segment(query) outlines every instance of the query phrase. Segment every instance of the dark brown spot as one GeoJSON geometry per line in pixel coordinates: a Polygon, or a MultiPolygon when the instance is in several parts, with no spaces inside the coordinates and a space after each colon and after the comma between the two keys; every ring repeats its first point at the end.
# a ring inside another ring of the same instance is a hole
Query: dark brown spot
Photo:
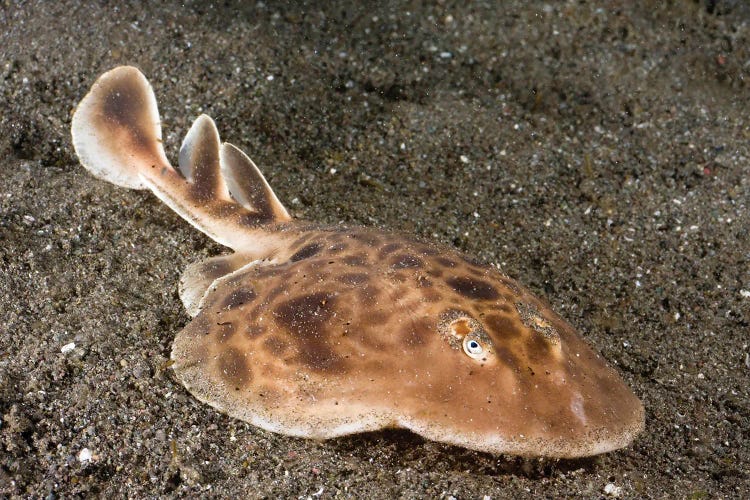
{"type": "Polygon", "coordinates": [[[229,384],[235,388],[241,388],[247,384],[251,379],[251,373],[247,365],[245,356],[240,350],[229,347],[219,353],[217,360],[217,367],[222,378],[229,384]]]}
{"type": "Polygon", "coordinates": [[[417,347],[425,344],[436,334],[436,328],[430,320],[426,318],[421,318],[407,324],[406,324],[402,332],[401,338],[405,347],[417,347]]]}
{"type": "Polygon", "coordinates": [[[345,284],[354,285],[360,285],[367,282],[369,279],[369,275],[362,273],[347,273],[337,278],[338,281],[345,284]]]}
{"type": "Polygon", "coordinates": [[[494,300],[499,298],[499,293],[493,286],[485,281],[466,276],[455,276],[446,280],[446,282],[453,290],[466,297],[479,300],[494,300]]]}
{"type": "Polygon", "coordinates": [[[303,336],[310,334],[315,335],[319,335],[321,331],[316,331],[333,315],[334,311],[335,296],[327,292],[319,292],[309,295],[292,299],[283,303],[276,308],[274,312],[276,319],[281,325],[291,329],[296,334],[303,336]]]}
{"type": "Polygon", "coordinates": [[[419,251],[420,255],[425,256],[432,256],[437,255],[440,253],[438,249],[434,247],[427,245],[423,245],[419,247],[419,251]]]}
{"type": "MultiPolygon", "coordinates": [[[[274,216],[270,213],[265,213],[252,211],[252,212],[245,209],[238,205],[237,204],[236,211],[238,212],[237,221],[238,225],[246,227],[255,227],[272,222],[274,216]]],[[[212,201],[216,203],[216,200],[212,201]]]]}
{"type": "Polygon", "coordinates": [[[307,245],[303,247],[290,257],[290,261],[295,262],[311,257],[315,255],[319,252],[322,247],[320,243],[313,243],[307,245]]]}
{"type": "Polygon", "coordinates": [[[382,310],[377,310],[377,309],[368,313],[366,318],[368,323],[373,325],[377,325],[379,326],[385,324],[391,316],[390,314],[382,310]]]}
{"type": "Polygon", "coordinates": [[[335,353],[328,342],[332,327],[330,320],[334,315],[336,299],[332,293],[319,292],[313,294],[289,300],[279,305],[273,313],[278,324],[287,330],[298,343],[300,359],[305,364],[312,369],[324,371],[343,371],[343,361],[339,355],[335,353]]]}
{"type": "Polygon", "coordinates": [[[132,139],[131,147],[146,152],[152,157],[158,157],[156,150],[158,143],[152,135],[152,124],[147,113],[148,109],[143,103],[148,102],[146,94],[148,90],[141,85],[140,81],[133,78],[129,78],[105,82],[111,88],[104,90],[101,94],[107,96],[103,103],[103,108],[101,118],[104,122],[101,126],[102,130],[112,129],[112,122],[116,123],[119,127],[127,131],[127,137],[132,139]]]}
{"type": "MultiPolygon", "coordinates": [[[[191,183],[189,191],[192,201],[213,201],[216,197],[223,182],[220,176],[219,155],[219,143],[215,134],[200,133],[190,145],[189,149],[183,152],[187,157],[187,162],[180,162],[180,171],[191,183]]],[[[205,131],[205,121],[200,121],[201,132],[205,131]]]]}
{"type": "Polygon", "coordinates": [[[229,322],[218,322],[216,326],[217,330],[218,341],[221,343],[225,343],[236,333],[236,329],[233,323],[229,322]]]}
{"type": "Polygon", "coordinates": [[[498,359],[516,373],[520,373],[520,363],[518,358],[506,347],[500,347],[496,349],[495,353],[498,359]]]}
{"type": "Polygon", "coordinates": [[[350,255],[343,258],[342,261],[345,264],[349,266],[365,266],[368,264],[367,260],[367,256],[364,254],[357,254],[355,255],[350,255]]]}
{"type": "Polygon", "coordinates": [[[402,245],[398,243],[389,243],[384,246],[380,249],[379,254],[380,258],[384,258],[387,255],[393,252],[402,247],[402,245]]]}
{"type": "Polygon", "coordinates": [[[435,260],[439,265],[446,267],[452,268],[456,266],[456,262],[450,259],[443,257],[436,257],[435,260]]]}
{"type": "Polygon", "coordinates": [[[526,348],[529,360],[536,363],[543,364],[549,362],[549,357],[552,351],[553,344],[542,334],[533,330],[532,331],[533,333],[529,336],[526,344],[526,348]]]}
{"type": "Polygon", "coordinates": [[[223,301],[220,308],[230,310],[251,302],[257,297],[253,289],[246,288],[240,288],[232,291],[223,301]]]}
{"type": "Polygon", "coordinates": [[[359,299],[362,304],[368,306],[376,304],[378,300],[379,292],[378,288],[369,284],[357,290],[358,291],[359,299]]]}
{"type": "Polygon", "coordinates": [[[440,292],[432,288],[421,290],[421,294],[424,300],[428,302],[433,303],[441,301],[443,297],[440,292]]]}
{"type": "Polygon", "coordinates": [[[422,260],[417,257],[413,255],[407,254],[403,254],[398,256],[392,261],[391,266],[393,269],[414,268],[421,268],[423,264],[422,260]]]}
{"type": "Polygon", "coordinates": [[[426,272],[432,277],[436,278],[440,278],[443,274],[443,272],[441,269],[432,267],[434,268],[429,268],[426,272]]]}
{"type": "Polygon", "coordinates": [[[209,261],[202,266],[201,273],[207,275],[218,277],[225,276],[236,269],[236,266],[232,265],[225,257],[220,259],[214,260],[209,261]]]}
{"type": "Polygon", "coordinates": [[[507,339],[520,337],[523,335],[523,331],[518,327],[520,326],[516,320],[512,317],[498,314],[490,314],[485,317],[483,321],[488,331],[493,338],[507,339]]]}
{"type": "MultiPolygon", "coordinates": [[[[214,187],[208,182],[199,182],[201,183],[190,184],[189,194],[190,200],[194,203],[204,204],[213,201],[216,197],[214,187]]],[[[199,175],[198,179],[201,179],[199,175]]]]}
{"type": "Polygon", "coordinates": [[[422,276],[421,275],[417,277],[417,286],[421,288],[427,288],[432,286],[433,285],[432,281],[427,278],[428,277],[422,276]]]}

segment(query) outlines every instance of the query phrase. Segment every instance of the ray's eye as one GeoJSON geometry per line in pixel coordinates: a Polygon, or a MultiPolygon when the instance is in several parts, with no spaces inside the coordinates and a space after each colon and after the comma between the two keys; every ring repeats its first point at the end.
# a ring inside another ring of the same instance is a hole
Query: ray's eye
{"type": "Polygon", "coordinates": [[[452,348],[474,360],[482,365],[493,362],[495,351],[492,340],[485,330],[482,324],[465,311],[455,310],[448,310],[442,313],[441,321],[438,325],[439,331],[452,348]]]}
{"type": "Polygon", "coordinates": [[[466,337],[464,340],[463,345],[464,352],[468,355],[473,358],[479,358],[484,352],[484,348],[477,340],[466,337]]]}

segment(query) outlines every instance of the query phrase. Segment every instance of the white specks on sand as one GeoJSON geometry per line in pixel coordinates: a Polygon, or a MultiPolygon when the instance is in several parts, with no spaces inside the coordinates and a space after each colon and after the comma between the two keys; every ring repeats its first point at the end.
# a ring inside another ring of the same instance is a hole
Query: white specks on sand
{"type": "Polygon", "coordinates": [[[605,485],[604,489],[604,493],[609,496],[615,498],[620,497],[622,493],[622,487],[617,486],[613,483],[609,483],[605,485]]]}
{"type": "Polygon", "coordinates": [[[63,345],[60,350],[62,354],[66,354],[74,350],[76,346],[75,342],[70,342],[70,343],[63,345]]]}
{"type": "Polygon", "coordinates": [[[84,448],[79,451],[77,458],[82,464],[86,464],[92,460],[93,456],[91,450],[87,448],[84,448]]]}
{"type": "Polygon", "coordinates": [[[741,297],[746,298],[750,298],[750,290],[746,290],[742,289],[740,292],[741,297]]]}

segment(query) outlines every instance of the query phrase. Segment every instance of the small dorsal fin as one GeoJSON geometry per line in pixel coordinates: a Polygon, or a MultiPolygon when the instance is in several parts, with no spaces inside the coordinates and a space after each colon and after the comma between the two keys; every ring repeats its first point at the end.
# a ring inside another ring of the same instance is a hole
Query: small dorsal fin
{"type": "Polygon", "coordinates": [[[231,144],[225,142],[220,149],[221,165],[221,172],[225,180],[231,195],[235,200],[246,208],[276,221],[288,221],[292,218],[278,199],[260,171],[250,158],[238,148],[231,144]]]}
{"type": "Polygon", "coordinates": [[[218,131],[213,120],[208,116],[202,113],[194,122],[184,139],[179,152],[179,170],[184,177],[194,185],[193,190],[194,195],[199,198],[211,199],[216,198],[230,200],[229,192],[220,171],[220,141],[218,131]]]}

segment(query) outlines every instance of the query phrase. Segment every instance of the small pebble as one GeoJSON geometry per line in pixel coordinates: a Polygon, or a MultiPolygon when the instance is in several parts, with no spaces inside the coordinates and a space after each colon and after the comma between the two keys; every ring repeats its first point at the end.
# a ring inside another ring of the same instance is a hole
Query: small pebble
{"type": "Polygon", "coordinates": [[[604,488],[604,493],[609,496],[614,497],[620,497],[620,496],[622,492],[622,488],[612,483],[608,483],[604,488]]]}
{"type": "Polygon", "coordinates": [[[88,448],[84,448],[79,452],[78,456],[78,460],[82,463],[85,464],[91,461],[92,457],[92,453],[88,448]]]}

